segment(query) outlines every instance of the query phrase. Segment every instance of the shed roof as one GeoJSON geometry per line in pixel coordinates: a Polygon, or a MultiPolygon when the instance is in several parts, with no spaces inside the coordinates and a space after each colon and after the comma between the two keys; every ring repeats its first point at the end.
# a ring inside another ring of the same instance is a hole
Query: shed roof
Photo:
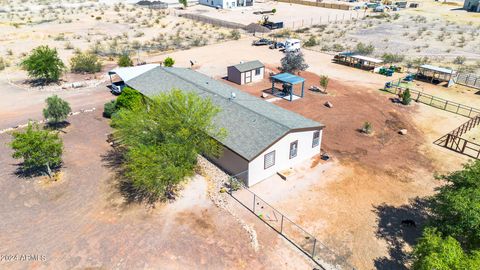
{"type": "Polygon", "coordinates": [[[282,73],[272,76],[272,78],[278,81],[284,82],[292,84],[296,84],[301,83],[305,81],[305,79],[301,77],[288,73],[282,73]]]}
{"type": "Polygon", "coordinates": [[[255,61],[252,61],[241,63],[233,66],[241,72],[244,72],[264,67],[264,64],[257,60],[253,60],[255,61]]]}
{"type": "Polygon", "coordinates": [[[222,139],[217,138],[223,145],[249,161],[260,155],[263,151],[290,132],[298,130],[311,130],[322,129],[324,125],[255,97],[200,73],[189,69],[171,67],[172,68],[157,67],[124,83],[147,96],[151,96],[174,89],[194,92],[203,97],[211,99],[213,103],[220,107],[221,111],[214,120],[217,125],[227,130],[227,137],[222,139]],[[232,93],[235,93],[235,98],[231,100],[232,93]]]}
{"type": "Polygon", "coordinates": [[[421,65],[420,68],[426,69],[442,73],[448,74],[452,74],[454,71],[452,69],[444,68],[436,66],[425,64],[423,65],[421,65]]]}

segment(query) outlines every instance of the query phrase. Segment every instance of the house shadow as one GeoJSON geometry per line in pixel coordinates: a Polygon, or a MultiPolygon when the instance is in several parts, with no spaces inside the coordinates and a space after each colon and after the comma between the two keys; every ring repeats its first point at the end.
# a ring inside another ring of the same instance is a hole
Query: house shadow
{"type": "Polygon", "coordinates": [[[150,194],[135,187],[133,183],[126,175],[126,171],[124,166],[125,160],[125,150],[120,147],[111,147],[111,149],[107,151],[107,153],[101,156],[103,165],[104,166],[110,169],[114,172],[114,176],[109,184],[114,191],[119,193],[125,200],[125,204],[142,203],[146,203],[152,205],[159,199],[155,197],[150,194]]]}
{"type": "Polygon", "coordinates": [[[387,243],[389,256],[376,258],[374,262],[375,269],[384,270],[407,270],[406,264],[410,261],[410,257],[406,250],[407,246],[413,246],[421,235],[424,226],[428,217],[427,209],[428,201],[424,198],[415,198],[407,204],[397,207],[385,204],[375,206],[374,212],[377,214],[378,228],[376,234],[376,238],[384,239],[387,243]],[[405,225],[406,220],[408,222],[412,221],[415,223],[405,225]]]}

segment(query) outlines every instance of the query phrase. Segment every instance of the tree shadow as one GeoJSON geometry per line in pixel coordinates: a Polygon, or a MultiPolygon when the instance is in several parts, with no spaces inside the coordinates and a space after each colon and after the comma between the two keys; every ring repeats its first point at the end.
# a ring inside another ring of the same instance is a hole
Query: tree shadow
{"type": "Polygon", "coordinates": [[[374,211],[378,217],[378,228],[376,234],[377,238],[385,239],[388,244],[388,249],[389,256],[376,258],[374,263],[376,269],[386,270],[399,269],[408,269],[406,266],[410,259],[409,255],[406,251],[406,246],[413,246],[421,235],[424,226],[428,217],[427,208],[428,202],[426,198],[420,198],[416,197],[407,204],[397,207],[384,204],[375,207],[374,211]],[[408,220],[414,221],[414,226],[407,226],[401,223],[408,220]]]}
{"type": "MultiPolygon", "coordinates": [[[[11,164],[17,167],[13,173],[16,177],[26,179],[43,176],[48,176],[45,168],[39,167],[25,168],[24,164],[22,161],[21,163],[13,164],[11,164]]],[[[62,168],[62,163],[61,165],[51,167],[51,171],[52,175],[60,171],[61,166],[62,168]]]]}
{"type": "Polygon", "coordinates": [[[125,200],[125,204],[141,203],[145,203],[152,206],[159,199],[148,192],[142,190],[135,187],[133,183],[126,175],[126,171],[124,166],[125,160],[125,148],[113,146],[106,154],[101,156],[104,166],[112,170],[114,173],[113,181],[110,183],[114,190],[118,192],[125,200]]]}
{"type": "Polygon", "coordinates": [[[47,122],[44,127],[46,128],[44,129],[60,131],[60,132],[67,133],[64,131],[60,129],[62,129],[66,128],[71,125],[70,124],[68,121],[63,121],[55,123],[47,122]]]}
{"type": "Polygon", "coordinates": [[[60,85],[60,80],[56,81],[47,80],[42,78],[37,78],[39,79],[31,79],[24,81],[32,87],[42,87],[47,86],[51,84],[55,84],[60,85]]]}

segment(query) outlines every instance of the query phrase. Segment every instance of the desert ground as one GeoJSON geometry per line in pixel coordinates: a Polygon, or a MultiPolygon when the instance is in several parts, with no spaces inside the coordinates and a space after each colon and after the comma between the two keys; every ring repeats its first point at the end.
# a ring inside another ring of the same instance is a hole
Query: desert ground
{"type": "MultiPolygon", "coordinates": [[[[52,182],[43,177],[26,179],[16,174],[19,162],[11,158],[10,133],[0,133],[0,211],[1,217],[0,254],[27,254],[41,256],[41,260],[26,262],[0,261],[0,268],[17,269],[93,269],[312,269],[316,265],[296,248],[233,199],[225,195],[226,207],[218,206],[212,198],[212,177],[197,174],[183,188],[181,198],[173,202],[155,204],[155,209],[129,201],[115,180],[115,155],[106,139],[111,129],[101,114],[103,104],[116,97],[108,93],[106,72],[115,66],[115,56],[124,51],[139,52],[133,55],[135,62],[157,63],[168,57],[175,59],[175,67],[189,67],[192,60],[194,69],[226,83],[227,66],[250,60],[261,60],[270,72],[277,72],[283,52],[250,45],[254,38],[242,33],[240,40],[232,40],[231,30],[177,17],[179,10],[153,11],[124,4],[83,1],[63,3],[30,0],[19,3],[0,1],[0,55],[8,65],[0,74],[0,130],[26,123],[29,119],[40,120],[45,98],[55,93],[71,103],[73,111],[97,108],[69,118],[70,125],[64,129],[65,154],[61,180],[52,182]],[[30,86],[18,64],[31,49],[44,43],[56,48],[66,63],[76,50],[91,50],[101,55],[104,62],[103,71],[96,74],[65,74],[60,83],[41,88],[30,86]],[[81,88],[71,87],[75,82],[86,82],[81,88]]],[[[444,173],[458,169],[469,159],[432,143],[469,119],[419,103],[406,106],[391,102],[393,95],[380,91],[386,82],[403,76],[388,77],[331,63],[333,49],[338,43],[347,49],[360,41],[375,44],[374,57],[389,52],[408,55],[407,62],[428,55],[433,63],[439,62],[458,67],[453,61],[457,56],[466,56],[470,72],[477,69],[479,16],[458,10],[458,2],[446,4],[421,1],[421,9],[399,11],[399,19],[374,17],[290,30],[288,34],[306,40],[313,35],[320,43],[303,52],[310,67],[299,75],[306,79],[306,88],[318,84],[320,75],[329,75],[328,94],[324,95],[305,90],[305,98],[291,102],[279,100],[272,103],[326,124],[321,149],[332,157],[329,161],[312,160],[293,169],[295,173],[286,181],[274,176],[253,187],[254,192],[320,240],[342,260],[358,269],[408,269],[408,251],[421,232],[424,221],[423,200],[442,184],[434,179],[434,173],[444,173]],[[372,123],[374,131],[369,137],[358,131],[366,120],[372,123]],[[399,220],[412,217],[419,225],[415,228],[402,228],[399,220]],[[408,129],[407,135],[399,135],[399,129],[408,129]],[[326,101],[333,103],[333,108],[324,107],[326,101]],[[446,32],[444,42],[437,39],[446,32]]],[[[415,81],[415,89],[466,105],[480,107],[479,91],[461,86],[445,88],[415,81]]],[[[186,12],[208,13],[221,19],[232,14],[232,20],[241,20],[243,11],[251,14],[251,10],[228,12],[195,5],[186,12]]],[[[254,85],[234,86],[257,97],[272,85],[267,79],[254,85]]],[[[265,2],[259,8],[275,5],[280,11],[270,19],[295,20],[286,13],[291,5],[265,2]]],[[[334,12],[293,5],[296,10],[308,9],[312,17],[334,12]]],[[[478,128],[465,135],[478,140],[478,128]]],[[[257,19],[251,15],[245,23],[257,19]]],[[[287,34],[283,29],[273,34],[287,34]]]]}

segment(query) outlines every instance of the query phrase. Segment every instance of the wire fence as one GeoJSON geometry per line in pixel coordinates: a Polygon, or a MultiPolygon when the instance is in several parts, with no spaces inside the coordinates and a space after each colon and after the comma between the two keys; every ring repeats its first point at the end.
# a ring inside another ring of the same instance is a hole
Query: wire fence
{"type": "Polygon", "coordinates": [[[265,223],[290,242],[310,258],[324,270],[356,270],[353,266],[349,264],[346,258],[337,254],[300,226],[288,218],[260,197],[243,185],[238,179],[231,177],[229,193],[232,197],[249,210],[265,223]]]}
{"type": "Polygon", "coordinates": [[[455,102],[441,98],[410,88],[410,84],[401,78],[396,81],[387,82],[384,87],[383,90],[390,93],[397,94],[402,94],[407,88],[410,91],[412,100],[438,108],[447,111],[464,116],[471,118],[476,116],[476,115],[480,114],[480,109],[475,108],[455,102]]]}
{"type": "Polygon", "coordinates": [[[362,12],[352,12],[348,13],[338,14],[333,14],[324,16],[298,19],[299,20],[286,20],[284,23],[284,28],[296,30],[307,27],[317,26],[345,21],[365,18],[366,14],[362,12]]]}
{"type": "Polygon", "coordinates": [[[470,87],[480,89],[480,78],[478,75],[474,74],[458,74],[456,78],[454,79],[456,83],[470,87]]]}

